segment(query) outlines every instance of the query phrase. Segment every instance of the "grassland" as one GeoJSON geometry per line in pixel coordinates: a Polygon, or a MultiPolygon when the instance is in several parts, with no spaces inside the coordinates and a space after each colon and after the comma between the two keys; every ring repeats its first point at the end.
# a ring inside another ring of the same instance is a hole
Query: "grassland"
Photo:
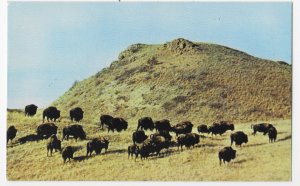
{"type": "MultiPolygon", "coordinates": [[[[222,136],[215,136],[213,137],[205,135],[200,140],[200,144],[193,149],[180,151],[175,147],[171,147],[171,154],[160,157],[153,156],[147,160],[141,161],[139,158],[135,163],[134,159],[128,159],[126,149],[131,142],[131,135],[137,125],[136,121],[129,120],[129,127],[127,131],[119,133],[108,133],[100,129],[98,125],[86,122],[88,120],[83,120],[82,123],[89,139],[95,137],[103,136],[109,138],[110,142],[107,154],[95,155],[87,159],[85,156],[86,152],[85,147],[87,140],[77,142],[73,139],[67,141],[63,141],[63,146],[71,145],[78,147],[79,150],[74,154],[74,160],[64,165],[61,156],[58,152],[54,153],[52,157],[46,157],[46,140],[38,142],[29,142],[21,145],[16,144],[16,140],[9,144],[7,150],[7,178],[11,180],[117,180],[139,180],[184,181],[287,181],[291,180],[291,120],[278,120],[269,122],[274,123],[279,132],[277,142],[269,144],[268,137],[261,134],[255,136],[251,135],[250,123],[235,123],[236,130],[241,130],[249,135],[249,143],[240,147],[232,147],[237,150],[237,156],[235,160],[228,164],[220,166],[217,154],[222,147],[230,145],[229,132],[222,136]]],[[[23,113],[13,112],[8,112],[8,125],[14,124],[19,131],[15,139],[35,132],[37,125],[41,123],[40,110],[35,118],[24,118],[23,113]]],[[[71,123],[67,118],[63,118],[61,122],[57,122],[60,137],[62,127],[71,123]]],[[[149,130],[146,134],[150,134],[149,130]]],[[[173,141],[175,137],[173,133],[173,141]]]]}

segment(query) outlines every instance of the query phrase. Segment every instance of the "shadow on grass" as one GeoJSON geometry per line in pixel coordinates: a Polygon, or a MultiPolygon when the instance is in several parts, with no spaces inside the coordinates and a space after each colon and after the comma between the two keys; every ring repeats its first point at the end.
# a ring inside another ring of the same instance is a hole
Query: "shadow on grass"
{"type": "Polygon", "coordinates": [[[242,159],[242,160],[235,161],[232,163],[237,164],[241,164],[246,162],[247,160],[246,159],[242,159]]]}
{"type": "Polygon", "coordinates": [[[116,154],[123,153],[127,152],[127,149],[117,149],[115,150],[109,150],[104,154],[116,154]]]}
{"type": "MultiPolygon", "coordinates": [[[[73,160],[76,162],[80,162],[88,159],[91,157],[84,156],[76,156],[78,157],[74,157],[73,160]]],[[[94,156],[90,156],[92,157],[94,156]]]]}
{"type": "Polygon", "coordinates": [[[293,136],[289,135],[285,137],[277,140],[278,141],[283,141],[291,139],[291,137],[293,136]]]}
{"type": "Polygon", "coordinates": [[[243,147],[248,147],[259,146],[269,144],[267,143],[258,143],[254,144],[250,144],[243,147]]]}

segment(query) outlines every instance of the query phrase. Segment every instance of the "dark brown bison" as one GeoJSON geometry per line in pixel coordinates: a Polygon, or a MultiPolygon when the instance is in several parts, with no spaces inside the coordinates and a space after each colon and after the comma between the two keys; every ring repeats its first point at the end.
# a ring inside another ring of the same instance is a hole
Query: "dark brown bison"
{"type": "Polygon", "coordinates": [[[185,121],[180,123],[179,123],[174,126],[171,127],[171,131],[175,133],[177,137],[180,134],[186,134],[192,132],[193,124],[189,121],[185,121]]]}
{"type": "Polygon", "coordinates": [[[190,133],[186,134],[180,134],[177,138],[177,140],[178,150],[180,145],[182,151],[182,146],[186,146],[189,149],[192,145],[193,147],[200,142],[200,136],[197,134],[193,133],[190,133]]]}
{"type": "Polygon", "coordinates": [[[167,139],[162,136],[158,136],[152,135],[150,139],[150,142],[152,146],[153,152],[154,153],[157,155],[160,155],[160,151],[163,149],[164,149],[168,150],[166,152],[170,151],[169,150],[170,144],[172,143],[170,143],[171,141],[167,139]]]}
{"type": "Polygon", "coordinates": [[[53,123],[46,123],[39,125],[36,131],[38,136],[39,136],[40,139],[48,139],[51,135],[55,134],[56,136],[57,132],[57,128],[59,128],[53,123]]]}
{"type": "Polygon", "coordinates": [[[8,141],[11,140],[11,141],[15,138],[17,133],[17,128],[16,130],[15,126],[11,125],[13,126],[9,126],[9,128],[7,130],[7,143],[8,145],[8,141]]]}
{"type": "Polygon", "coordinates": [[[231,142],[231,147],[234,141],[235,143],[235,145],[240,145],[241,147],[242,143],[247,143],[248,141],[248,137],[245,133],[241,131],[237,131],[237,132],[231,134],[230,136],[231,142]]]}
{"type": "Polygon", "coordinates": [[[117,132],[121,132],[123,130],[125,131],[128,127],[128,122],[122,118],[116,117],[117,118],[113,118],[111,124],[112,125],[108,125],[108,133],[109,133],[110,129],[113,133],[115,129],[117,132]]]}
{"type": "Polygon", "coordinates": [[[137,158],[139,153],[138,148],[139,147],[135,144],[133,144],[128,146],[128,160],[129,158],[129,157],[133,157],[134,154],[135,156],[135,161],[136,159],[137,158]]]}
{"type": "Polygon", "coordinates": [[[49,143],[48,141],[46,148],[47,146],[47,157],[49,152],[50,152],[50,156],[52,156],[53,148],[55,151],[58,150],[61,152],[62,151],[61,146],[61,142],[57,137],[57,136],[53,134],[50,138],[49,143]]]}
{"type": "Polygon", "coordinates": [[[225,133],[228,129],[229,130],[233,131],[234,129],[234,124],[230,124],[226,122],[222,121],[219,123],[213,123],[213,125],[211,125],[208,129],[210,134],[211,131],[212,135],[217,135],[217,134],[221,135],[225,133]]]}
{"type": "Polygon", "coordinates": [[[262,123],[258,124],[252,124],[251,126],[251,130],[253,127],[253,135],[256,135],[256,132],[262,132],[264,136],[265,135],[266,135],[271,127],[273,127],[273,125],[268,123],[262,123]]]}
{"type": "Polygon", "coordinates": [[[157,132],[158,131],[170,131],[171,129],[171,125],[169,120],[165,119],[157,121],[154,122],[154,126],[157,132]]]}
{"type": "Polygon", "coordinates": [[[134,132],[133,131],[132,138],[133,144],[137,143],[141,143],[148,138],[148,137],[143,130],[138,130],[134,132]]]}
{"type": "Polygon", "coordinates": [[[209,131],[207,125],[203,124],[202,124],[198,126],[197,129],[199,133],[209,133],[209,131]]]}
{"type": "Polygon", "coordinates": [[[23,144],[27,142],[36,141],[38,142],[39,140],[43,140],[42,139],[39,135],[35,134],[31,134],[27,135],[18,139],[18,142],[21,144],[23,144]]]}
{"type": "Polygon", "coordinates": [[[73,125],[65,126],[63,129],[63,135],[62,140],[66,139],[67,140],[68,140],[70,136],[74,136],[72,137],[77,141],[78,138],[82,139],[80,140],[86,139],[86,134],[84,130],[83,129],[82,125],[74,124],[73,125]]]}
{"type": "Polygon", "coordinates": [[[101,115],[100,118],[100,125],[103,130],[104,125],[109,126],[112,124],[113,117],[109,115],[101,115]]]}
{"type": "Polygon", "coordinates": [[[56,119],[60,118],[60,110],[59,110],[55,107],[51,106],[47,108],[43,111],[43,123],[46,117],[47,118],[48,123],[50,118],[51,122],[53,119],[55,123],[56,119]]]}
{"type": "Polygon", "coordinates": [[[150,139],[151,138],[154,136],[162,136],[167,140],[171,141],[172,137],[168,131],[161,131],[157,132],[153,134],[150,135],[150,139]]]}
{"type": "Polygon", "coordinates": [[[68,146],[62,150],[62,154],[63,162],[65,163],[68,158],[69,161],[70,163],[70,159],[73,159],[74,152],[75,152],[73,148],[74,147],[68,146]]]}
{"type": "Polygon", "coordinates": [[[150,129],[152,131],[154,128],[154,123],[151,117],[142,117],[144,118],[140,118],[138,121],[138,125],[137,130],[142,129],[142,130],[146,130],[150,129]]]}
{"type": "Polygon", "coordinates": [[[218,155],[220,163],[220,167],[221,165],[222,159],[223,161],[224,165],[226,160],[226,162],[230,162],[233,158],[234,160],[236,156],[236,150],[233,150],[232,147],[224,147],[224,148],[220,150],[218,155]]]}
{"type": "Polygon", "coordinates": [[[69,113],[70,113],[70,118],[73,123],[73,119],[74,120],[77,122],[78,122],[83,119],[83,115],[84,111],[79,107],[78,107],[71,109],[69,113]]]}
{"type": "Polygon", "coordinates": [[[25,106],[25,116],[31,117],[35,115],[38,107],[36,105],[32,104],[25,106]]]}
{"type": "Polygon", "coordinates": [[[95,151],[96,155],[100,154],[103,148],[104,150],[105,148],[105,152],[106,152],[108,148],[109,142],[108,140],[104,138],[98,139],[99,138],[94,138],[94,139],[88,142],[87,145],[87,151],[86,156],[91,156],[92,152],[95,151]]]}
{"type": "Polygon", "coordinates": [[[275,142],[277,137],[277,131],[275,127],[270,127],[268,131],[269,143],[275,142]]]}

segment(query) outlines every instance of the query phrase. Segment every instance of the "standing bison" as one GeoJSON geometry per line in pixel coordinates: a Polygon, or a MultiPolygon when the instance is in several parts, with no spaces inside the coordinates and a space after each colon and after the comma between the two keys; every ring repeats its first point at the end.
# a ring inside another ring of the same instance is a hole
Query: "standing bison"
{"type": "Polygon", "coordinates": [[[102,139],[94,138],[94,139],[88,142],[87,145],[87,151],[86,156],[91,156],[92,152],[95,151],[96,155],[100,154],[103,148],[105,149],[105,153],[106,152],[108,148],[109,142],[108,140],[104,138],[102,139]]]}
{"type": "Polygon", "coordinates": [[[262,132],[264,136],[265,135],[266,135],[271,127],[273,127],[273,125],[268,123],[263,123],[259,124],[253,124],[251,125],[251,129],[253,129],[253,135],[256,135],[256,132],[262,132]]]}
{"type": "Polygon", "coordinates": [[[234,124],[231,124],[224,121],[222,121],[218,123],[213,123],[213,125],[211,125],[208,129],[210,134],[211,131],[212,135],[217,135],[217,134],[221,135],[225,133],[228,129],[229,130],[233,131],[235,128],[234,129],[234,124]]]}
{"type": "Polygon", "coordinates": [[[180,145],[182,151],[182,146],[186,146],[189,149],[192,145],[194,148],[194,145],[199,143],[200,141],[200,136],[197,134],[193,133],[190,133],[186,134],[180,134],[177,138],[178,150],[180,145]]]}
{"type": "Polygon", "coordinates": [[[231,134],[230,136],[231,142],[231,147],[234,141],[235,143],[235,145],[240,145],[241,147],[242,143],[247,143],[248,141],[248,137],[245,133],[241,131],[237,131],[237,132],[231,134]]]}
{"type": "Polygon", "coordinates": [[[128,122],[122,118],[116,117],[118,118],[113,118],[111,123],[112,124],[108,126],[108,133],[109,133],[110,129],[113,133],[115,129],[117,132],[121,132],[123,130],[125,131],[128,127],[128,122]]]}
{"type": "Polygon", "coordinates": [[[134,132],[133,131],[132,138],[133,144],[137,143],[141,143],[147,139],[148,137],[143,130],[139,130],[134,132]]]}
{"type": "Polygon", "coordinates": [[[86,139],[86,135],[85,131],[84,131],[82,126],[77,124],[72,124],[74,125],[70,125],[63,128],[63,135],[62,140],[66,139],[67,141],[69,138],[69,136],[73,136],[75,138],[76,142],[79,137],[81,140],[86,139]]]}
{"type": "Polygon", "coordinates": [[[8,145],[8,141],[11,140],[11,141],[15,138],[17,133],[17,128],[16,130],[15,126],[11,125],[13,126],[10,126],[7,130],[7,143],[8,145]]]}
{"type": "Polygon", "coordinates": [[[275,142],[277,137],[277,131],[275,127],[271,127],[271,129],[270,127],[268,131],[269,143],[275,142]]]}
{"type": "Polygon", "coordinates": [[[224,147],[224,148],[220,150],[218,155],[220,163],[220,167],[221,165],[222,159],[223,161],[224,165],[226,160],[226,162],[230,162],[233,158],[234,160],[236,156],[236,150],[233,150],[232,147],[224,147]]]}
{"type": "Polygon", "coordinates": [[[65,163],[68,158],[69,161],[70,163],[70,159],[73,159],[74,152],[75,152],[73,148],[74,147],[68,146],[62,150],[62,154],[63,162],[65,163]]]}
{"type": "Polygon", "coordinates": [[[154,126],[157,132],[158,131],[170,131],[171,129],[171,125],[169,120],[165,119],[157,121],[154,122],[154,126]]]}
{"type": "Polygon", "coordinates": [[[174,126],[171,127],[171,131],[175,133],[177,137],[180,134],[186,134],[192,132],[193,124],[189,121],[185,121],[180,123],[179,123],[174,126]]]}
{"type": "Polygon", "coordinates": [[[151,117],[142,117],[144,118],[140,118],[138,121],[138,125],[137,130],[142,129],[142,130],[146,130],[150,129],[152,131],[154,128],[154,123],[151,117]]]}
{"type": "Polygon", "coordinates": [[[207,126],[208,125],[202,124],[197,127],[197,131],[200,133],[209,133],[210,132],[207,126]]]}
{"type": "Polygon", "coordinates": [[[32,104],[28,105],[25,107],[25,116],[31,117],[35,115],[38,107],[36,105],[32,104]]]}
{"type": "Polygon", "coordinates": [[[56,136],[57,132],[57,128],[59,128],[53,123],[46,123],[42,124],[38,126],[36,131],[37,133],[38,139],[48,139],[51,135],[55,134],[56,136]]]}
{"type": "Polygon", "coordinates": [[[112,124],[113,117],[109,115],[101,115],[100,118],[100,125],[103,130],[104,125],[109,126],[112,124]]]}
{"type": "Polygon", "coordinates": [[[53,134],[50,138],[49,143],[48,141],[46,148],[47,146],[47,157],[49,152],[50,152],[50,156],[52,156],[53,148],[55,151],[58,150],[61,152],[62,148],[61,150],[61,142],[62,141],[58,140],[57,136],[53,134]]]}
{"type": "Polygon", "coordinates": [[[78,122],[83,119],[83,115],[84,111],[79,107],[77,107],[70,110],[70,118],[73,123],[73,119],[74,120],[77,122],[78,122]]]}
{"type": "Polygon", "coordinates": [[[47,108],[43,111],[43,123],[46,117],[47,118],[48,123],[50,118],[51,121],[54,120],[54,123],[60,116],[60,110],[59,110],[55,107],[51,106],[47,108]]]}

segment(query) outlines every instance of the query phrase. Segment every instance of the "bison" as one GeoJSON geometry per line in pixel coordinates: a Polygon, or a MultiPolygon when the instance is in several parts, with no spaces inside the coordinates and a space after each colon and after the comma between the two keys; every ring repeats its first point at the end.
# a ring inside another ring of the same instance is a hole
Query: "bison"
{"type": "Polygon", "coordinates": [[[253,135],[256,135],[256,132],[262,132],[264,136],[265,135],[266,135],[271,127],[273,127],[273,125],[268,123],[262,123],[258,124],[252,124],[251,126],[251,130],[253,127],[253,135]]]}
{"type": "Polygon", "coordinates": [[[113,133],[115,129],[117,132],[121,132],[123,130],[125,131],[128,127],[128,122],[122,118],[116,117],[118,118],[113,118],[111,123],[112,124],[108,125],[108,133],[109,133],[110,129],[113,133]]]}
{"type": "Polygon", "coordinates": [[[189,121],[186,121],[179,123],[174,126],[171,127],[171,131],[175,133],[177,137],[179,133],[180,134],[186,134],[192,132],[193,124],[189,121]]]}
{"type": "Polygon", "coordinates": [[[130,156],[132,157],[134,153],[135,157],[135,161],[136,159],[137,158],[139,153],[138,148],[139,147],[135,144],[131,145],[129,145],[128,148],[128,160],[130,156]]]}
{"type": "Polygon", "coordinates": [[[157,132],[155,133],[150,135],[150,139],[151,138],[154,136],[162,136],[166,139],[170,141],[171,141],[172,137],[169,133],[168,131],[159,131],[161,132],[157,132]]]}
{"type": "Polygon", "coordinates": [[[140,118],[138,121],[138,125],[137,130],[142,129],[142,130],[146,130],[150,129],[152,131],[154,128],[154,123],[151,117],[142,117],[144,118],[140,118]]]}
{"type": "Polygon", "coordinates": [[[248,141],[248,137],[245,133],[241,131],[237,131],[237,132],[231,134],[230,136],[231,142],[231,147],[234,141],[235,143],[235,145],[240,145],[241,147],[242,143],[247,143],[248,141]]]}
{"type": "Polygon", "coordinates": [[[169,120],[165,119],[157,121],[154,122],[154,126],[157,132],[158,131],[170,131],[171,129],[171,125],[169,120]]]}
{"type": "Polygon", "coordinates": [[[270,127],[268,131],[269,143],[275,142],[277,137],[277,131],[275,127],[270,127]]]}
{"type": "Polygon", "coordinates": [[[79,137],[81,140],[86,139],[86,135],[85,131],[84,131],[82,126],[77,124],[72,124],[74,125],[65,126],[63,129],[63,135],[62,140],[66,139],[67,141],[69,138],[69,136],[73,136],[75,138],[76,142],[79,137]]]}
{"type": "Polygon", "coordinates": [[[83,115],[84,111],[79,107],[78,107],[71,109],[69,113],[70,113],[70,118],[73,123],[73,119],[74,120],[77,122],[78,122],[83,119],[83,115]]]}
{"type": "Polygon", "coordinates": [[[104,125],[110,126],[112,123],[113,117],[109,115],[101,115],[100,118],[100,125],[103,130],[104,125]]]}
{"type": "Polygon", "coordinates": [[[11,125],[13,126],[9,126],[9,128],[7,130],[7,143],[8,145],[8,141],[11,140],[11,141],[15,138],[17,133],[17,128],[16,130],[15,126],[11,125]]]}
{"type": "Polygon", "coordinates": [[[62,150],[62,154],[63,162],[65,163],[68,158],[69,161],[70,163],[70,159],[73,159],[73,155],[75,151],[74,151],[73,147],[69,146],[68,146],[62,150]]]}
{"type": "Polygon", "coordinates": [[[234,124],[230,124],[226,122],[222,121],[219,123],[213,123],[213,125],[211,125],[208,129],[210,134],[211,131],[212,135],[217,135],[217,134],[221,135],[225,133],[228,130],[232,130],[233,132],[234,128],[234,124]]]}
{"type": "Polygon", "coordinates": [[[234,160],[236,156],[236,150],[233,150],[232,147],[224,147],[224,148],[220,150],[218,155],[220,163],[220,167],[221,165],[222,159],[223,161],[224,165],[226,160],[226,162],[230,162],[233,158],[234,160]]]}
{"type": "Polygon", "coordinates": [[[59,128],[53,123],[45,123],[40,125],[39,125],[36,131],[37,131],[37,135],[38,135],[40,139],[48,139],[51,135],[55,134],[56,136],[57,132],[57,128],[59,128]]]}
{"type": "Polygon", "coordinates": [[[55,107],[51,106],[47,108],[43,111],[43,123],[46,117],[47,118],[48,123],[50,118],[51,122],[53,119],[55,123],[56,119],[60,118],[60,110],[59,110],[55,107]]]}
{"type": "Polygon", "coordinates": [[[209,133],[209,131],[207,125],[203,124],[202,124],[197,127],[197,131],[200,133],[209,133]]]}
{"type": "Polygon", "coordinates": [[[137,143],[141,143],[148,138],[148,137],[143,130],[139,130],[134,132],[133,131],[132,138],[133,144],[137,143]]]}
{"type": "Polygon", "coordinates": [[[105,153],[106,152],[108,148],[109,142],[108,140],[104,138],[102,139],[94,138],[94,139],[88,142],[87,145],[87,151],[86,156],[90,155],[91,157],[92,152],[95,151],[96,155],[100,154],[103,148],[105,149],[105,153]]]}
{"type": "Polygon", "coordinates": [[[35,115],[38,107],[36,105],[32,104],[25,106],[25,116],[32,117],[35,115]]]}
{"type": "Polygon", "coordinates": [[[180,134],[177,138],[178,150],[180,145],[182,151],[182,146],[186,146],[189,149],[192,145],[194,148],[194,145],[199,143],[200,141],[200,136],[197,134],[193,133],[190,133],[186,134],[180,134]]]}
{"type": "Polygon", "coordinates": [[[53,149],[55,149],[55,151],[58,150],[61,152],[62,151],[61,146],[61,142],[57,137],[57,136],[53,134],[50,138],[49,143],[48,141],[46,148],[47,146],[47,157],[50,150],[50,156],[52,156],[53,149]]]}

